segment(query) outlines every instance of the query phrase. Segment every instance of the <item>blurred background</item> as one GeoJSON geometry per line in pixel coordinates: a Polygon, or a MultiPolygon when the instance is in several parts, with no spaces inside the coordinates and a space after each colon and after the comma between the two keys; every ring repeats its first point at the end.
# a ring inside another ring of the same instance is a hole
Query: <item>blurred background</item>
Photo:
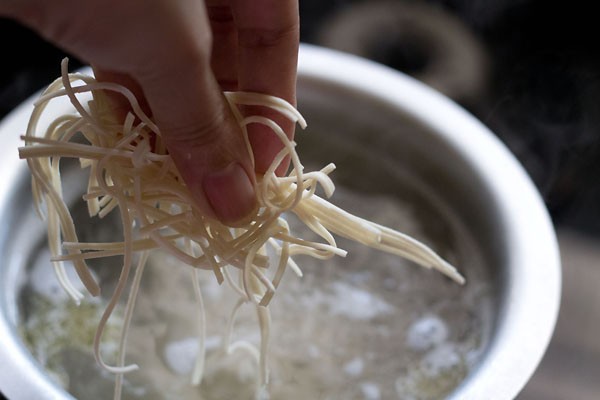
{"type": "MultiPolygon", "coordinates": [[[[300,0],[302,41],[356,54],[387,65],[421,80],[456,101],[480,119],[509,147],[531,175],[547,205],[558,232],[563,264],[563,301],[555,335],[540,367],[520,396],[521,400],[600,399],[600,312],[595,310],[600,307],[600,67],[599,26],[592,2],[581,0],[567,2],[530,0],[300,0]]],[[[0,65],[0,118],[59,74],[59,65],[64,53],[12,21],[0,19],[0,35],[3,39],[4,60],[0,65]]],[[[83,64],[72,58],[71,67],[76,68],[83,64]]]]}

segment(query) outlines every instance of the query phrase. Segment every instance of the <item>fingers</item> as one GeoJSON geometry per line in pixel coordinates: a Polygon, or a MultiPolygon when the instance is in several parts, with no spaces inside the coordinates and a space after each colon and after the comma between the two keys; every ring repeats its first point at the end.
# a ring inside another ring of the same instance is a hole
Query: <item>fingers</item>
{"type": "MultiPolygon", "coordinates": [[[[298,0],[231,0],[231,7],[238,33],[238,74],[239,90],[265,93],[283,98],[295,105],[297,64],[299,41],[298,0]]],[[[253,148],[256,163],[255,167],[258,172],[265,172],[273,159],[283,146],[267,127],[252,124],[249,128],[249,138],[253,148]]],[[[273,119],[282,126],[290,138],[294,135],[294,125],[274,112],[252,109],[252,113],[259,113],[273,119]]],[[[279,167],[277,172],[282,175],[287,169],[287,162],[279,167]]]]}
{"type": "MultiPolygon", "coordinates": [[[[227,0],[209,0],[209,13],[202,1],[134,0],[107,4],[105,0],[90,0],[83,2],[59,0],[55,2],[38,2],[42,10],[27,22],[50,40],[95,66],[103,77],[131,77],[135,83],[121,82],[135,89],[140,87],[172,157],[202,212],[231,224],[247,215],[257,206],[254,188],[254,169],[239,128],[222,96],[220,82],[223,88],[268,93],[295,102],[295,82],[298,45],[298,0],[230,0],[229,9],[227,0]],[[234,31],[231,15],[235,23],[234,31]]],[[[255,151],[257,172],[265,171],[281,147],[274,135],[262,126],[249,126],[250,140],[255,151]]],[[[289,136],[293,136],[293,126],[279,116],[263,110],[253,110],[281,123],[289,136]]],[[[286,170],[284,165],[277,172],[286,170]]]]}
{"type": "MultiPolygon", "coordinates": [[[[167,2],[184,8],[180,10],[165,10],[156,36],[152,36],[152,46],[164,50],[157,55],[162,57],[150,59],[134,73],[153,112],[154,119],[160,128],[167,147],[180,173],[202,211],[230,224],[242,219],[255,209],[256,202],[253,165],[240,129],[233,117],[210,67],[211,35],[206,10],[201,2],[167,2]]],[[[158,27],[146,27],[149,32],[158,27]]]]}
{"type": "Polygon", "coordinates": [[[239,58],[239,73],[240,89],[257,91],[281,97],[291,102],[295,100],[295,85],[299,40],[299,28],[298,5],[297,0],[254,0],[250,2],[246,0],[231,0],[232,11],[235,18],[238,34],[239,58]]]}
{"type": "Polygon", "coordinates": [[[256,201],[254,186],[254,172],[251,160],[241,131],[221,94],[221,90],[208,64],[208,60],[198,60],[198,62],[171,68],[167,71],[159,70],[156,74],[141,78],[140,82],[154,115],[155,120],[161,130],[168,149],[178,169],[198,204],[204,212],[230,224],[242,219],[255,209],[256,201]]]}
{"type": "Polygon", "coordinates": [[[100,78],[114,78],[135,90],[139,86],[159,127],[172,158],[202,212],[230,224],[247,216],[255,207],[254,172],[250,156],[239,128],[232,116],[210,66],[212,36],[204,3],[200,1],[157,0],[152,2],[141,0],[114,2],[108,7],[105,0],[90,0],[83,2],[68,0],[57,0],[43,10],[46,16],[37,28],[48,38],[93,65],[100,74],[100,78]],[[131,77],[135,82],[128,82],[122,77],[131,77]]]}
{"type": "Polygon", "coordinates": [[[223,91],[237,91],[238,89],[237,31],[229,3],[229,0],[210,0],[206,2],[208,16],[213,36],[213,44],[211,59],[211,66],[214,74],[220,86],[223,91]]]}

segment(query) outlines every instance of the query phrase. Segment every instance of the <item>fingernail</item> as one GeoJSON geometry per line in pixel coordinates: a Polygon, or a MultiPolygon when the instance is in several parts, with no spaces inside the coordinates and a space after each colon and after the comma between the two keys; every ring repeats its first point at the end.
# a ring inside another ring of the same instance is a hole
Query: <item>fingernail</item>
{"type": "Polygon", "coordinates": [[[253,185],[244,168],[238,162],[233,162],[223,169],[209,174],[204,178],[203,187],[207,198],[217,217],[221,222],[228,223],[232,223],[237,222],[248,216],[255,209],[256,203],[256,197],[253,185]]]}

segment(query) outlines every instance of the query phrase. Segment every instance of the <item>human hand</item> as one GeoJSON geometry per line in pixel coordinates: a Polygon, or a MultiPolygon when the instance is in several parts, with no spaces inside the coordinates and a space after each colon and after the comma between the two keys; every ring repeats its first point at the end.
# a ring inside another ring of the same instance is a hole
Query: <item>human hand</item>
{"type": "MultiPolygon", "coordinates": [[[[222,95],[222,90],[237,90],[267,93],[295,103],[296,70],[299,38],[298,0],[133,0],[123,1],[94,0],[78,1],[10,0],[0,6],[0,14],[12,16],[31,27],[49,40],[93,66],[97,79],[122,83],[133,91],[150,112],[160,129],[172,157],[197,204],[203,212],[226,223],[235,223],[250,214],[257,207],[254,188],[255,172],[264,172],[283,145],[264,126],[252,125],[247,128],[255,159],[253,166],[242,135],[222,95]]],[[[251,109],[252,113],[260,113],[276,120],[291,138],[294,128],[290,123],[265,110],[251,109]]],[[[284,173],[287,166],[283,164],[277,172],[284,173]]]]}

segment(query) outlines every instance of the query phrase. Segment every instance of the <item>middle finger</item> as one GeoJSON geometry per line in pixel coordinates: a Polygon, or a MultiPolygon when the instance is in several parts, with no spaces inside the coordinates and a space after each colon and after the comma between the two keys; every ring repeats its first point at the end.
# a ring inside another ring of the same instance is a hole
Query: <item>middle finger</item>
{"type": "Polygon", "coordinates": [[[238,90],[238,49],[237,32],[230,6],[228,0],[206,0],[207,13],[210,23],[213,36],[213,42],[211,58],[211,66],[214,74],[220,86],[223,91],[233,91],[238,90]]]}

